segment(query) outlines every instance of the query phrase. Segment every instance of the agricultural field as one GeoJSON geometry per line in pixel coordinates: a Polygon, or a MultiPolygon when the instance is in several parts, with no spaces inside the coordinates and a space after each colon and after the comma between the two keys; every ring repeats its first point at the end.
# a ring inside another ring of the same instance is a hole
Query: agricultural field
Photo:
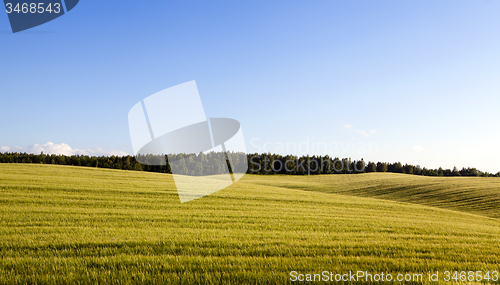
{"type": "Polygon", "coordinates": [[[435,177],[399,174],[393,173],[370,173],[361,175],[319,175],[306,177],[302,176],[252,176],[251,183],[256,184],[328,193],[362,197],[369,197],[432,206],[477,214],[500,219],[500,177],[435,177]]]}
{"type": "MultiPolygon", "coordinates": [[[[451,284],[455,282],[428,282],[428,272],[439,271],[441,280],[445,271],[474,271],[491,272],[500,270],[500,178],[421,177],[398,174],[375,173],[354,175],[294,176],[270,176],[248,175],[232,186],[208,196],[186,203],[180,203],[171,175],[156,173],[37,164],[0,164],[0,284],[291,284],[291,274],[314,274],[326,271],[336,274],[363,271],[373,274],[423,274],[424,280],[411,280],[404,284],[451,284]]],[[[350,280],[333,283],[343,284],[368,283],[350,280]]],[[[499,282],[483,280],[482,284],[499,282]]],[[[325,282],[301,282],[307,284],[325,282]]]]}

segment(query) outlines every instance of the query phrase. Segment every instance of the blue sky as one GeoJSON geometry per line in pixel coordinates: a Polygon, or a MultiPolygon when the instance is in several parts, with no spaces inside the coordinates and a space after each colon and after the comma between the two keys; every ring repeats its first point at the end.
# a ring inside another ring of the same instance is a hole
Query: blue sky
{"type": "Polygon", "coordinates": [[[50,23],[12,35],[6,13],[0,13],[0,147],[12,149],[50,142],[67,145],[73,149],[84,150],[96,148],[132,153],[127,118],[129,109],[142,99],[163,89],[196,79],[207,117],[226,117],[240,120],[249,151],[295,152],[367,159],[377,161],[398,161],[432,167],[470,166],[492,172],[500,171],[499,105],[500,101],[500,1],[336,1],[82,1],[70,12],[50,23]]]}

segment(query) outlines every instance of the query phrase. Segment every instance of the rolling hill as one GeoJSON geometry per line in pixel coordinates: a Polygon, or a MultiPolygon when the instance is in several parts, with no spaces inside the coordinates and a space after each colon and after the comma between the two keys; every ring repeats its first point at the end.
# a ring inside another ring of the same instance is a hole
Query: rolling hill
{"type": "MultiPolygon", "coordinates": [[[[22,164],[0,164],[0,284],[47,284],[62,283],[85,284],[265,284],[290,283],[291,274],[313,274],[327,271],[333,274],[344,274],[360,270],[375,274],[422,274],[424,283],[428,283],[426,273],[439,271],[442,279],[444,271],[498,271],[500,267],[500,221],[498,215],[499,184],[494,180],[483,178],[459,180],[389,174],[340,175],[308,177],[270,176],[246,176],[238,183],[214,194],[188,203],[180,204],[171,175],[165,174],[50,165],[22,164]]],[[[404,284],[422,284],[417,279],[404,284]]],[[[340,283],[360,283],[351,280],[340,283]]]]}
{"type": "Polygon", "coordinates": [[[304,177],[296,176],[251,176],[246,179],[252,184],[322,192],[332,194],[338,194],[361,197],[367,197],[426,205],[431,206],[478,214],[490,217],[500,218],[500,178],[496,177],[434,177],[389,173],[368,173],[359,175],[320,175],[304,177]]]}

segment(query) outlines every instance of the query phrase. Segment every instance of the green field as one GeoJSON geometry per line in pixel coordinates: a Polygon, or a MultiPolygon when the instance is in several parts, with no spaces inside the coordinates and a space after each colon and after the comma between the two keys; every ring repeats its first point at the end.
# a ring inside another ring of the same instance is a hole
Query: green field
{"type": "Polygon", "coordinates": [[[500,271],[500,178],[445,178],[376,173],[355,175],[295,176],[267,176],[247,175],[235,185],[201,199],[180,204],[171,175],[166,174],[35,164],[0,164],[0,284],[88,284],[264,284],[289,283],[291,270],[306,274],[326,271],[341,273],[362,270],[370,273],[423,274],[425,282],[428,271],[500,271]]]}

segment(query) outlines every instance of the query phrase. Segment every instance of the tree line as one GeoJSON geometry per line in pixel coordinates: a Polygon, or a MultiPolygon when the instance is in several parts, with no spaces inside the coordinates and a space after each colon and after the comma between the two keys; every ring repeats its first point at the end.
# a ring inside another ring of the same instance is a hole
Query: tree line
{"type": "Polygon", "coordinates": [[[389,163],[387,162],[370,162],[366,163],[363,159],[354,161],[349,158],[343,158],[324,156],[304,156],[300,157],[289,155],[285,156],[274,154],[255,154],[248,155],[249,165],[249,169],[247,173],[270,174],[310,175],[325,174],[354,174],[376,172],[388,172],[406,174],[429,176],[453,176],[500,177],[500,172],[494,174],[481,171],[475,168],[463,168],[459,171],[456,166],[452,170],[440,168],[436,169],[429,169],[418,165],[404,164],[400,162],[389,163]]]}
{"type": "Polygon", "coordinates": [[[227,167],[231,172],[234,167],[236,171],[247,168],[246,173],[251,174],[272,175],[276,174],[297,175],[342,174],[355,174],[375,172],[387,172],[416,175],[431,176],[451,176],[500,177],[500,172],[494,174],[481,171],[475,168],[449,169],[430,169],[417,165],[403,164],[399,162],[390,163],[384,162],[366,162],[362,159],[356,161],[349,158],[343,158],[324,156],[299,156],[288,155],[284,156],[277,154],[253,154],[231,153],[226,154],[217,152],[194,154],[181,154],[165,156],[95,156],[77,155],[67,156],[63,155],[45,154],[11,153],[0,153],[0,163],[28,163],[66,165],[127,170],[143,171],[165,173],[173,173],[191,175],[206,175],[223,173],[227,167]],[[228,155],[232,163],[224,163],[228,155]],[[167,162],[169,156],[172,163],[167,162]]]}

